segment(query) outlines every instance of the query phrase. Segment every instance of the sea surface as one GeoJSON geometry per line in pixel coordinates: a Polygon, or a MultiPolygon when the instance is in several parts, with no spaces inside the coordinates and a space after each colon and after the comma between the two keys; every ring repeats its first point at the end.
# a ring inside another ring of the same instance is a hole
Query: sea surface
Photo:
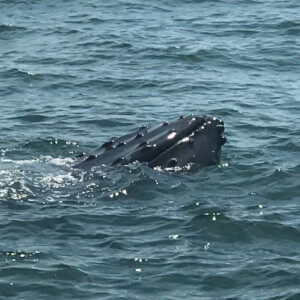
{"type": "Polygon", "coordinates": [[[0,299],[296,299],[300,299],[300,1],[273,0],[189,0],[133,1],[123,0],[102,1],[90,0],[59,1],[55,0],[0,0],[0,299]],[[220,165],[177,172],[156,171],[136,162],[130,166],[100,167],[90,171],[75,170],[71,167],[79,153],[91,151],[113,136],[122,135],[142,125],[156,124],[192,113],[211,115],[224,120],[227,142],[223,147],[220,165]]]}

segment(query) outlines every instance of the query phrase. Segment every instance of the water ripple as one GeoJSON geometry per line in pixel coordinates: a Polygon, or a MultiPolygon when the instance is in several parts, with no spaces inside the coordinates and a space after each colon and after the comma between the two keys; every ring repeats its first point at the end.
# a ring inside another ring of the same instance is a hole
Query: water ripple
{"type": "Polygon", "coordinates": [[[299,123],[299,3],[283,1],[210,1],[157,1],[146,3],[119,0],[107,2],[75,0],[71,2],[15,1],[3,0],[0,5],[0,94],[1,98],[0,147],[0,295],[6,299],[36,299],[45,298],[82,299],[178,299],[183,297],[190,299],[299,299],[299,202],[300,196],[299,123]],[[97,166],[89,170],[74,170],[72,166],[78,154],[89,152],[111,137],[122,135],[144,124],[156,124],[189,113],[213,115],[224,120],[227,140],[219,165],[203,169],[194,168],[177,172],[155,171],[140,163],[116,167],[97,166]]]}

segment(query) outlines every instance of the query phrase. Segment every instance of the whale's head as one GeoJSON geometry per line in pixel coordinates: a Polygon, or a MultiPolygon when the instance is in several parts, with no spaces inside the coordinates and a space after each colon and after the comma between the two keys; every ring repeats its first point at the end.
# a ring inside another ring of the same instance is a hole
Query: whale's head
{"type": "Polygon", "coordinates": [[[149,163],[150,166],[155,167],[167,168],[170,167],[183,167],[192,163],[201,166],[207,166],[220,163],[221,148],[226,142],[226,138],[222,135],[224,131],[224,122],[219,119],[207,116],[188,116],[189,123],[194,122],[195,126],[191,127],[183,126],[178,128],[178,134],[182,137],[167,149],[163,151],[149,163]]]}
{"type": "Polygon", "coordinates": [[[127,164],[136,161],[147,163],[151,167],[159,167],[163,169],[171,167],[177,167],[181,168],[191,164],[196,164],[200,166],[207,166],[219,163],[221,152],[221,148],[227,140],[223,137],[224,127],[224,122],[219,119],[207,116],[198,116],[190,115],[188,116],[182,116],[172,122],[165,122],[154,128],[143,126],[135,131],[118,138],[112,138],[91,154],[82,158],[74,167],[90,167],[96,165],[104,165],[127,164]]]}

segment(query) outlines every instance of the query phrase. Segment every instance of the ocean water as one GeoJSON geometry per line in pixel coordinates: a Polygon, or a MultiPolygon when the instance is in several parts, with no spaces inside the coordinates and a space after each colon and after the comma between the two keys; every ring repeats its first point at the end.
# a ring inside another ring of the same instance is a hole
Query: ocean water
{"type": "Polygon", "coordinates": [[[70,1],[0,0],[0,299],[182,299],[300,299],[300,13],[300,3],[296,1],[264,0],[183,1],[76,0],[70,1]],[[219,165],[187,172],[158,172],[142,164],[113,168],[103,167],[90,172],[74,171],[71,167],[78,153],[93,150],[110,137],[124,134],[144,124],[154,124],[190,113],[212,115],[224,120],[227,141],[222,150],[222,157],[219,165]]]}

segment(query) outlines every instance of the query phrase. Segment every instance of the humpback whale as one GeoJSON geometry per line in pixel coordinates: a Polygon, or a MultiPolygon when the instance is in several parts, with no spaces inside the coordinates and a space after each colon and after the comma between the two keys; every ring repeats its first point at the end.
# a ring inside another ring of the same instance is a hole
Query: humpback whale
{"type": "Polygon", "coordinates": [[[123,136],[106,141],[103,145],[90,154],[81,154],[73,167],[85,169],[100,165],[114,165],[118,164],[125,165],[137,161],[147,163],[149,167],[165,169],[178,167],[183,168],[192,164],[196,164],[202,167],[220,163],[221,147],[225,144],[226,139],[222,134],[224,131],[224,123],[222,120],[208,116],[198,116],[190,115],[188,116],[181,116],[176,120],[172,122],[165,122],[157,126],[152,129],[147,126],[143,126],[132,132],[123,136]]]}

